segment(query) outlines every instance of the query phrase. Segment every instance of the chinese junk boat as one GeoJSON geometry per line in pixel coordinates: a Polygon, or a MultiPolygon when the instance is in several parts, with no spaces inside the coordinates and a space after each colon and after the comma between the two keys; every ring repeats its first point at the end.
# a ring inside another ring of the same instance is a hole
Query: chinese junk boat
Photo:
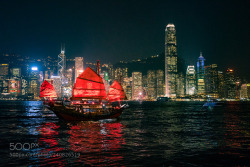
{"type": "Polygon", "coordinates": [[[125,99],[125,94],[120,84],[116,80],[110,87],[108,96],[109,100],[107,102],[107,95],[103,81],[101,77],[94,71],[91,68],[87,67],[85,71],[77,77],[75,84],[73,88],[73,91],[71,99],[70,104],[66,104],[65,102],[61,101],[60,103],[56,102],[50,105],[49,109],[50,109],[60,118],[69,121],[85,121],[94,120],[109,119],[116,118],[120,116],[123,110],[128,105],[120,105],[120,101],[125,99]],[[119,101],[119,105],[114,105],[114,101],[119,101]]]}
{"type": "Polygon", "coordinates": [[[50,105],[48,104],[52,105],[49,103],[54,103],[54,101],[57,97],[56,91],[55,90],[52,84],[51,84],[47,81],[45,80],[42,84],[40,90],[40,96],[44,102],[44,105],[50,105]]]}

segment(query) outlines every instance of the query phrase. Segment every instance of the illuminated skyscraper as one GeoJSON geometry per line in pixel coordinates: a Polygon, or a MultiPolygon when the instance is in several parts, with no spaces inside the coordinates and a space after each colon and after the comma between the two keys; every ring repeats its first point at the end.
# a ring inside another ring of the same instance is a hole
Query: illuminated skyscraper
{"type": "Polygon", "coordinates": [[[211,65],[205,66],[205,88],[206,94],[210,96],[210,97],[217,98],[219,97],[218,92],[219,81],[218,78],[218,69],[217,64],[213,64],[211,65]]]}
{"type": "Polygon", "coordinates": [[[218,71],[218,93],[220,98],[224,98],[225,97],[224,82],[224,75],[222,71],[218,71]]]}
{"type": "Polygon", "coordinates": [[[40,91],[39,93],[40,88],[39,90],[40,87],[39,80],[40,79],[39,72],[37,67],[32,67],[29,75],[29,90],[30,98],[33,99],[38,99],[39,97],[40,91]]]}
{"type": "Polygon", "coordinates": [[[53,85],[55,90],[58,97],[62,97],[62,85],[61,78],[58,76],[52,76],[51,78],[53,81],[53,85]]]}
{"type": "Polygon", "coordinates": [[[140,72],[132,72],[132,99],[135,100],[139,100],[143,98],[142,85],[142,73],[140,72]]]}
{"type": "Polygon", "coordinates": [[[82,73],[84,69],[83,64],[83,57],[75,57],[75,80],[76,82],[76,78],[82,73]]]}
{"type": "Polygon", "coordinates": [[[9,73],[9,64],[0,64],[0,79],[4,79],[8,77],[9,73]]]}
{"type": "MultiPolygon", "coordinates": [[[[247,99],[248,97],[248,93],[247,95],[248,92],[247,87],[248,89],[247,84],[243,84],[241,85],[240,94],[240,98],[243,99],[247,99]]],[[[250,84],[248,84],[249,86],[250,88],[250,84]]]]}
{"type": "Polygon", "coordinates": [[[61,52],[58,56],[58,77],[59,75],[62,80],[65,76],[66,68],[66,59],[65,52],[65,48],[61,48],[61,52]]]}
{"type": "Polygon", "coordinates": [[[157,97],[164,96],[164,71],[162,70],[157,70],[156,72],[156,76],[157,82],[156,80],[157,90],[157,97]]]}
{"type": "Polygon", "coordinates": [[[236,88],[237,90],[236,84],[236,80],[235,78],[233,69],[227,69],[226,73],[225,74],[225,97],[231,99],[237,98],[236,97],[236,88]]]}
{"type": "Polygon", "coordinates": [[[130,100],[132,99],[132,77],[126,77],[128,78],[123,78],[122,87],[124,88],[126,95],[127,99],[130,100]]]}
{"type": "Polygon", "coordinates": [[[156,71],[152,70],[148,70],[150,71],[147,71],[147,91],[148,99],[151,100],[155,100],[157,97],[157,84],[156,71]]]}
{"type": "Polygon", "coordinates": [[[165,95],[168,97],[176,97],[177,81],[177,49],[176,36],[176,32],[174,24],[169,24],[166,26],[165,33],[165,95]]]}
{"type": "Polygon", "coordinates": [[[128,77],[128,68],[124,67],[125,68],[121,68],[119,67],[115,69],[115,80],[119,81],[120,82],[124,80],[122,79],[128,77]]]}
{"type": "Polygon", "coordinates": [[[205,77],[204,64],[204,62],[205,60],[203,56],[202,57],[202,52],[200,52],[200,57],[198,58],[197,65],[197,91],[198,95],[205,95],[205,79],[204,81],[205,77]]]}
{"type": "Polygon", "coordinates": [[[195,67],[193,66],[189,66],[187,67],[186,76],[186,94],[189,95],[194,95],[196,91],[196,82],[195,67]]]}

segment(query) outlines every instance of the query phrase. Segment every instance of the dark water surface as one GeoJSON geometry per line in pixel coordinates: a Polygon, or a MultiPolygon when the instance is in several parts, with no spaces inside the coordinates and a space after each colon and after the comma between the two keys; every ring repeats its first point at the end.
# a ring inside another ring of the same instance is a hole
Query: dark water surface
{"type": "Polygon", "coordinates": [[[129,109],[126,109],[119,120],[109,120],[93,122],[79,122],[73,123],[61,121],[50,111],[42,106],[42,102],[38,101],[0,101],[0,116],[1,122],[0,126],[1,160],[1,165],[26,166],[74,166],[72,165],[87,166],[250,166],[250,132],[250,104],[237,103],[232,102],[223,107],[211,109],[203,109],[201,103],[181,103],[178,105],[173,105],[159,104],[155,102],[131,103],[129,109]]]}

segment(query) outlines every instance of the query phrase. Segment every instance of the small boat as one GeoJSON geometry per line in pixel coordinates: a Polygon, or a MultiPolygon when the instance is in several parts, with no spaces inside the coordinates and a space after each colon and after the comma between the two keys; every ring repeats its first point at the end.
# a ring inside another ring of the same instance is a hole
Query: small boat
{"type": "Polygon", "coordinates": [[[63,101],[55,101],[54,103],[50,103],[49,108],[51,110],[56,114],[58,118],[63,119],[69,121],[88,121],[95,120],[93,121],[104,119],[109,119],[118,118],[122,113],[124,109],[129,106],[126,104],[121,105],[120,101],[126,99],[125,93],[123,89],[120,84],[116,81],[111,85],[109,89],[108,96],[107,95],[103,81],[99,74],[94,71],[89,67],[87,67],[84,72],[77,78],[73,90],[71,101],[67,103],[63,101]],[[120,102],[118,105],[114,105],[116,101],[120,102]]]}
{"type": "Polygon", "coordinates": [[[167,102],[171,101],[171,98],[169,97],[158,97],[157,100],[157,102],[167,102]]]}
{"type": "Polygon", "coordinates": [[[215,100],[216,99],[208,99],[207,102],[202,106],[205,107],[222,107],[224,104],[224,102],[215,100]]]}

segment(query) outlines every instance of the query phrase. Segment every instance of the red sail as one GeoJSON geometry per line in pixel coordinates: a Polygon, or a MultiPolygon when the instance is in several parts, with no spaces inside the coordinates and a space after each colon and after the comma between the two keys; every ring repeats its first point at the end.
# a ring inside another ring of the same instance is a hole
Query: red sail
{"type": "Polygon", "coordinates": [[[42,84],[40,90],[40,97],[57,97],[57,96],[56,92],[54,88],[49,82],[45,80],[42,84]]]}
{"type": "Polygon", "coordinates": [[[73,89],[73,95],[72,99],[105,99],[107,98],[107,94],[105,88],[102,78],[95,72],[90,68],[88,66],[85,71],[76,79],[76,82],[73,89]]]}
{"type": "Polygon", "coordinates": [[[110,102],[123,100],[127,98],[126,97],[124,90],[120,84],[115,80],[113,84],[111,85],[109,89],[108,96],[110,102]]]}

